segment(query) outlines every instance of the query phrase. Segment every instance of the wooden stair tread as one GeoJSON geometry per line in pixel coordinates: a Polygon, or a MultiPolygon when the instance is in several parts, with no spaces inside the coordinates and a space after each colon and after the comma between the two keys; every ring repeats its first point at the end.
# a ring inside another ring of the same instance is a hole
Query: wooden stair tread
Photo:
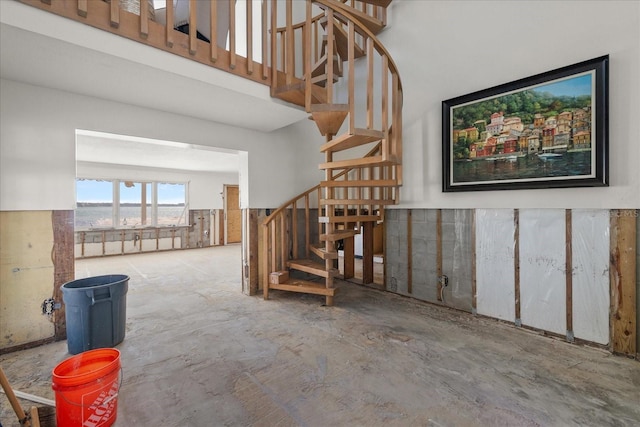
{"type": "MultiPolygon", "coordinates": [[[[345,61],[348,57],[348,36],[346,32],[339,23],[337,20],[334,26],[334,38],[336,42],[336,49],[340,57],[345,61]]],[[[354,58],[356,59],[365,56],[365,52],[361,47],[356,44],[354,47],[354,58]]],[[[327,17],[325,16],[319,21],[322,26],[326,29],[327,21],[327,17]]]]}
{"type": "Polygon", "coordinates": [[[307,281],[299,279],[289,279],[286,283],[278,284],[269,284],[269,289],[281,290],[285,291],[305,293],[328,296],[334,296],[337,290],[336,288],[327,288],[324,284],[307,281]]]}
{"type": "Polygon", "coordinates": [[[380,156],[372,156],[368,157],[337,161],[322,163],[319,165],[319,169],[344,169],[360,167],[380,166],[384,166],[396,164],[391,160],[385,160],[380,156]]]}
{"type": "Polygon", "coordinates": [[[338,230],[331,233],[323,234],[320,237],[320,241],[333,241],[333,242],[354,236],[354,235],[359,234],[357,230],[338,230]]]}
{"type": "Polygon", "coordinates": [[[362,187],[395,187],[400,186],[396,180],[336,180],[334,181],[321,181],[320,186],[323,187],[351,187],[355,188],[362,187]]]}
{"type": "Polygon", "coordinates": [[[336,152],[356,147],[362,145],[380,140],[384,137],[384,133],[381,131],[370,129],[355,128],[353,133],[347,133],[328,142],[320,146],[320,151],[324,152],[328,151],[332,152],[336,152]]]}
{"type": "MultiPolygon", "coordinates": [[[[327,74],[326,66],[328,59],[325,53],[312,67],[312,77],[322,76],[327,74]]],[[[343,75],[342,64],[338,54],[334,54],[333,68],[333,72],[335,77],[340,77],[343,75]]]]}
{"type": "MultiPolygon", "coordinates": [[[[304,107],[305,105],[305,83],[303,82],[287,85],[278,86],[274,91],[273,96],[284,101],[304,107]]],[[[321,103],[326,103],[326,92],[323,87],[316,85],[312,85],[312,102],[321,103]]]]}
{"type": "Polygon", "coordinates": [[[392,1],[393,0],[360,0],[361,2],[369,4],[376,6],[380,6],[384,8],[387,8],[392,1]]]}
{"type": "Polygon", "coordinates": [[[347,216],[323,216],[319,217],[319,223],[344,223],[367,222],[376,222],[380,220],[380,216],[376,215],[351,215],[347,216]]]}
{"type": "MultiPolygon", "coordinates": [[[[327,75],[323,75],[315,77],[314,78],[313,76],[311,80],[313,84],[326,88],[328,77],[327,75]]],[[[333,82],[336,83],[340,80],[338,77],[334,75],[333,82]]]]}
{"type": "Polygon", "coordinates": [[[389,199],[321,199],[320,202],[321,205],[390,205],[395,204],[395,200],[389,199]]]}
{"type": "MultiPolygon", "coordinates": [[[[357,19],[368,29],[374,34],[378,34],[385,28],[385,24],[380,20],[347,4],[342,4],[348,9],[349,13],[357,19]]],[[[346,24],[348,22],[338,13],[335,15],[337,19],[346,24]]],[[[319,4],[318,6],[322,8],[323,6],[319,4]]],[[[329,0],[334,1],[336,0],[329,0]]]]}
{"type": "Polygon", "coordinates": [[[313,104],[310,109],[311,117],[316,123],[320,132],[323,136],[329,134],[334,135],[339,131],[345,119],[349,112],[349,106],[345,104],[313,104]]]}
{"type": "Polygon", "coordinates": [[[313,261],[308,259],[295,259],[287,262],[287,266],[291,269],[297,270],[316,275],[325,278],[329,278],[332,272],[326,270],[324,265],[313,261]]]}
{"type": "Polygon", "coordinates": [[[310,245],[309,248],[315,255],[324,260],[329,259],[337,259],[338,255],[337,251],[327,251],[324,247],[324,245],[321,247],[314,245],[310,245]]]}

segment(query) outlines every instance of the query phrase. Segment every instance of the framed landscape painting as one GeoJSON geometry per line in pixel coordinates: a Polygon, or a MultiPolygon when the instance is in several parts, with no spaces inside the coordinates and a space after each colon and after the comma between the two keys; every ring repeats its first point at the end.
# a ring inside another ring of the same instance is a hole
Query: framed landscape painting
{"type": "Polygon", "coordinates": [[[442,105],[443,133],[443,192],[483,190],[601,186],[608,186],[608,55],[444,101],[442,105]]]}

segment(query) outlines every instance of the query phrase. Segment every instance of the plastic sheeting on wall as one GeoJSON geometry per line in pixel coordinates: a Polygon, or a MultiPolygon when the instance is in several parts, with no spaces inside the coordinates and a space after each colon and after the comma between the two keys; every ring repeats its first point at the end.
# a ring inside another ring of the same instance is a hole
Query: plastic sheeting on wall
{"type": "Polygon", "coordinates": [[[608,210],[572,210],[572,305],[573,331],[574,337],[606,345],[609,341],[609,309],[610,301],[609,278],[609,262],[610,242],[609,227],[610,219],[608,210]]]}
{"type": "Polygon", "coordinates": [[[565,222],[566,214],[564,209],[524,209],[519,211],[519,243],[521,314],[521,324],[564,335],[566,332],[566,243],[565,222]]]}
{"type": "Polygon", "coordinates": [[[515,321],[515,287],[514,258],[515,236],[514,211],[509,209],[476,209],[476,277],[477,313],[488,316],[510,321],[515,321]]]}

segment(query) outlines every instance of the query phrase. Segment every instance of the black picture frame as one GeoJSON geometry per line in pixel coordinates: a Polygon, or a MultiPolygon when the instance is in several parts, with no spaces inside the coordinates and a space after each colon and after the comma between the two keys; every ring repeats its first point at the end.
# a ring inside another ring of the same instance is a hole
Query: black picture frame
{"type": "Polygon", "coordinates": [[[442,164],[443,192],[601,186],[608,186],[608,76],[609,56],[607,55],[447,100],[442,102],[442,164]]]}

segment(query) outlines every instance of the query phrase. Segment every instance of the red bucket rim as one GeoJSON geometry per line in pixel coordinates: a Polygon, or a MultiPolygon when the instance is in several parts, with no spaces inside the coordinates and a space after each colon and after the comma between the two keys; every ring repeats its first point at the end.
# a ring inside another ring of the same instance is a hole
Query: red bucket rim
{"type": "Polygon", "coordinates": [[[53,370],[53,381],[54,385],[63,386],[75,386],[88,383],[94,381],[107,375],[113,371],[120,369],[120,354],[119,350],[111,348],[102,348],[100,349],[89,350],[66,359],[57,365],[53,370]],[[73,374],[79,367],[87,363],[97,363],[104,362],[104,364],[98,368],[87,372],[73,374]]]}

